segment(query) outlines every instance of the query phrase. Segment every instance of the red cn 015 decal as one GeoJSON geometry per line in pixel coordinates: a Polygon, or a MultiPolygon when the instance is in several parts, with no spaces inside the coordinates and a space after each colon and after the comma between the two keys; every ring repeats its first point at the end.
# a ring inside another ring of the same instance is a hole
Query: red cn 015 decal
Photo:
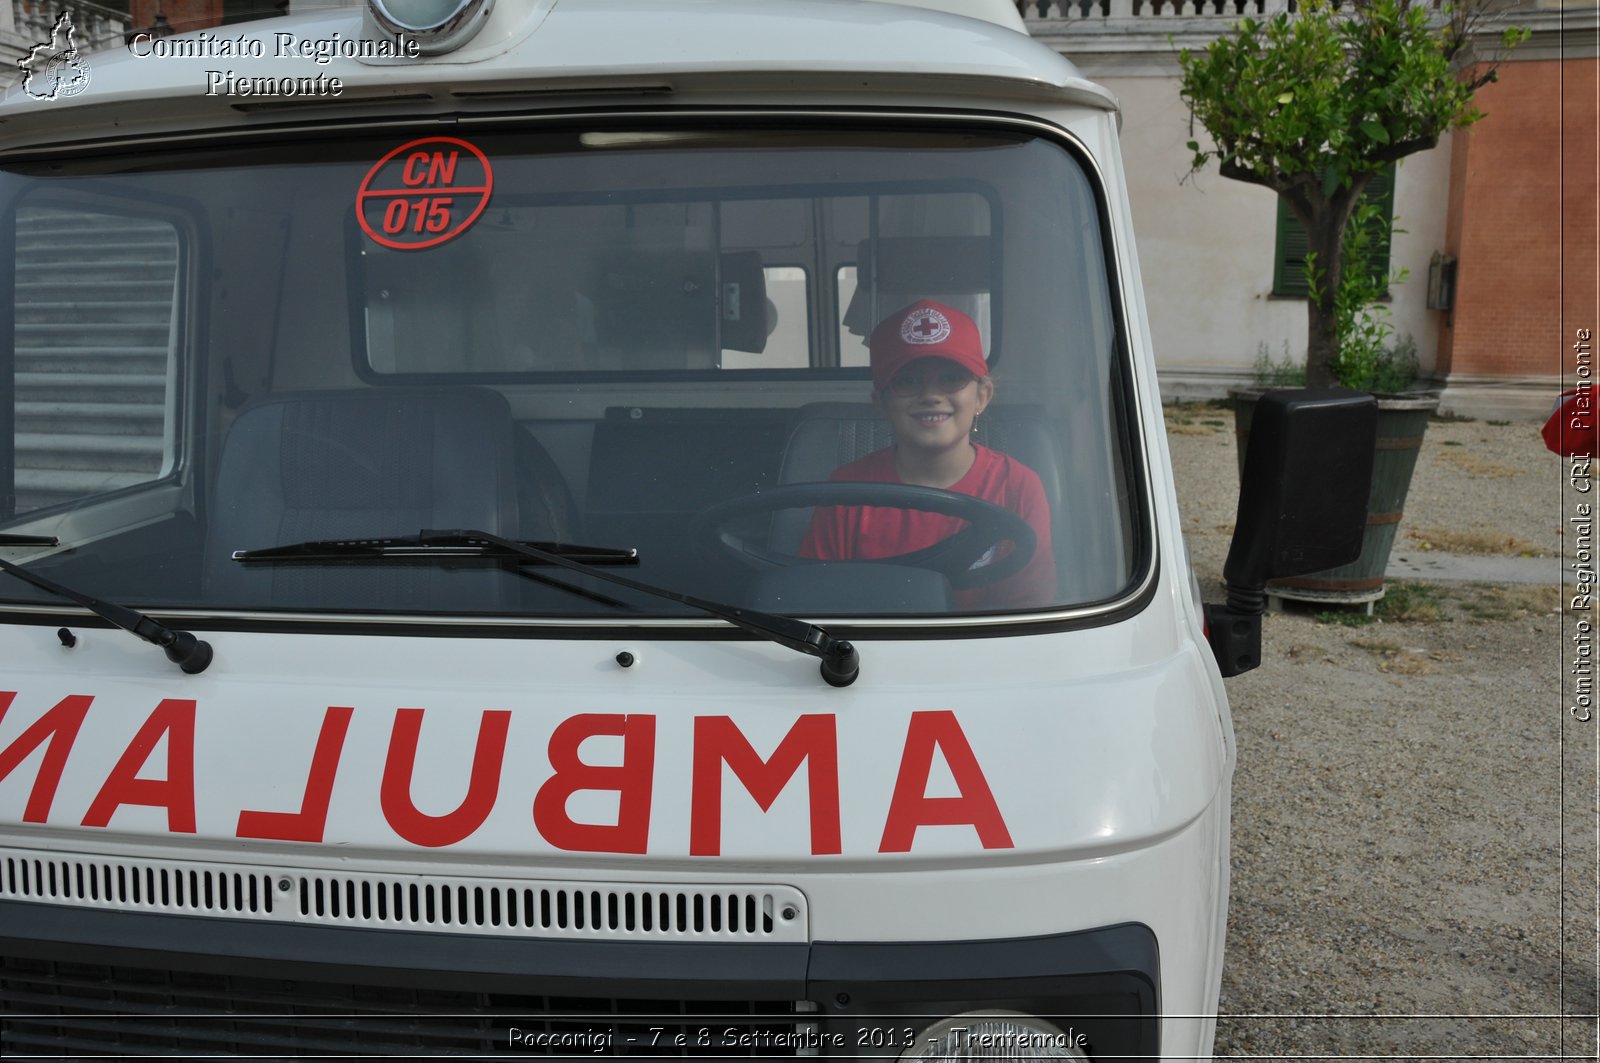
{"type": "Polygon", "coordinates": [[[385,155],[368,171],[357,195],[357,215],[363,231],[376,243],[398,250],[418,250],[433,247],[459,236],[473,225],[487,206],[493,187],[492,167],[483,152],[465,140],[449,137],[426,137],[404,144],[385,155]]]}

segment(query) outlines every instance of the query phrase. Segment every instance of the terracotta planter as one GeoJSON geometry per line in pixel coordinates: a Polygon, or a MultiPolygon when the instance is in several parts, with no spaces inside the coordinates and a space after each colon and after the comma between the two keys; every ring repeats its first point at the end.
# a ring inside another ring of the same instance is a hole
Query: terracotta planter
{"type": "MultiPolygon", "coordinates": [[[[1439,405],[1439,396],[1431,394],[1379,396],[1378,437],[1362,553],[1355,562],[1335,568],[1268,583],[1268,594],[1274,598],[1340,604],[1366,604],[1369,608],[1384,595],[1384,574],[1403,513],[1404,505],[1428,420],[1439,405]]],[[[1234,405],[1238,458],[1242,469],[1255,403],[1265,389],[1240,389],[1229,392],[1234,405]]]]}

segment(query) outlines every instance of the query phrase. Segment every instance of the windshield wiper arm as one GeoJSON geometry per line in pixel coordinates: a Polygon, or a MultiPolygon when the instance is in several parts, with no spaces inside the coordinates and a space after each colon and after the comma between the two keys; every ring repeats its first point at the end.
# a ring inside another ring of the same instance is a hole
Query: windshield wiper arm
{"type": "MultiPolygon", "coordinates": [[[[214,658],[211,645],[189,632],[169,627],[136,610],[113,603],[105,602],[62,585],[0,558],[0,570],[43,590],[81,605],[111,624],[163,649],[166,657],[188,674],[197,674],[205,670],[214,658]]],[[[51,546],[60,544],[54,536],[0,535],[0,546],[51,546]]]]}
{"type": "Polygon", "coordinates": [[[464,529],[447,532],[423,532],[423,535],[438,534],[484,540],[511,551],[633,590],[687,605],[724,620],[741,629],[791,649],[819,658],[821,675],[830,685],[842,687],[852,684],[860,674],[859,655],[850,641],[836,638],[819,626],[795,618],[727,605],[644,583],[590,566],[569,558],[474,529],[464,529]]]}
{"type": "Polygon", "coordinates": [[[475,529],[423,530],[415,536],[382,539],[317,541],[259,550],[234,551],[235,562],[298,562],[379,557],[437,556],[440,551],[455,552],[464,557],[494,557],[521,556],[633,590],[686,605],[724,620],[745,631],[821,660],[821,675],[831,686],[849,686],[859,676],[859,654],[849,641],[836,638],[817,625],[789,617],[726,605],[633,580],[597,566],[637,563],[637,551],[522,542],[475,529]]]}

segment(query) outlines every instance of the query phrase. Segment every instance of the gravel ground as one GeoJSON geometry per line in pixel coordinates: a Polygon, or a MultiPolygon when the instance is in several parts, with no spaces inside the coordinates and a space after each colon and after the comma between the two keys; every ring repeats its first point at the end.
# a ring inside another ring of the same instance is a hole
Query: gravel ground
{"type": "MultiPolygon", "coordinates": [[[[1578,616],[1562,613],[1560,588],[1432,582],[1395,585],[1371,621],[1355,612],[1284,611],[1265,618],[1263,668],[1228,681],[1237,737],[1230,923],[1216,1049],[1218,1057],[1595,1058],[1596,977],[1596,726],[1569,718],[1562,681],[1578,616]]],[[[1428,427],[1396,550],[1559,556],[1563,540],[1563,461],[1543,450],[1533,425],[1436,420],[1428,427]]],[[[1188,406],[1169,409],[1168,425],[1188,541],[1207,599],[1217,599],[1237,488],[1231,414],[1220,408],[1188,406]]]]}

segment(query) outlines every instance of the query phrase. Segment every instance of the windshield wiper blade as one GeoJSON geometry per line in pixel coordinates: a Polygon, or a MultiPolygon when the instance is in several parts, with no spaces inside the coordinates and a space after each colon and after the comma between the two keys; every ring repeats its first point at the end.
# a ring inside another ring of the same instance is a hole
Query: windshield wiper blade
{"type": "Polygon", "coordinates": [[[537,541],[504,540],[477,533],[423,530],[418,535],[378,538],[317,540],[266,548],[234,551],[231,556],[235,562],[273,562],[284,563],[349,560],[369,558],[431,558],[450,557],[503,559],[509,557],[528,557],[535,560],[556,556],[586,565],[630,565],[638,563],[638,551],[633,548],[618,548],[537,541]]]}
{"type": "MultiPolygon", "coordinates": [[[[163,649],[165,656],[187,674],[197,674],[205,670],[213,660],[213,650],[209,643],[186,631],[169,627],[134,609],[101,600],[62,585],[0,558],[0,570],[43,590],[81,605],[111,624],[163,649]]],[[[51,536],[0,536],[0,546],[35,545],[43,546],[58,545],[58,540],[51,536]]]]}
{"type": "Polygon", "coordinates": [[[819,626],[795,618],[727,605],[644,583],[590,566],[576,560],[474,529],[440,532],[423,531],[422,536],[439,535],[483,540],[511,551],[633,590],[686,605],[722,619],[741,629],[791,649],[819,658],[821,675],[829,685],[841,687],[850,685],[858,678],[860,669],[859,654],[851,642],[835,637],[819,626]]]}
{"type": "MultiPolygon", "coordinates": [[[[521,550],[510,550],[480,538],[472,540],[454,532],[424,532],[411,536],[309,541],[266,548],[232,551],[231,558],[238,563],[292,564],[332,562],[407,561],[449,562],[457,559],[528,560],[521,550]]],[[[637,549],[536,542],[527,545],[594,564],[637,564],[637,549]]],[[[610,608],[625,609],[630,607],[615,598],[518,567],[516,573],[533,581],[589,599],[610,608]]]]}

